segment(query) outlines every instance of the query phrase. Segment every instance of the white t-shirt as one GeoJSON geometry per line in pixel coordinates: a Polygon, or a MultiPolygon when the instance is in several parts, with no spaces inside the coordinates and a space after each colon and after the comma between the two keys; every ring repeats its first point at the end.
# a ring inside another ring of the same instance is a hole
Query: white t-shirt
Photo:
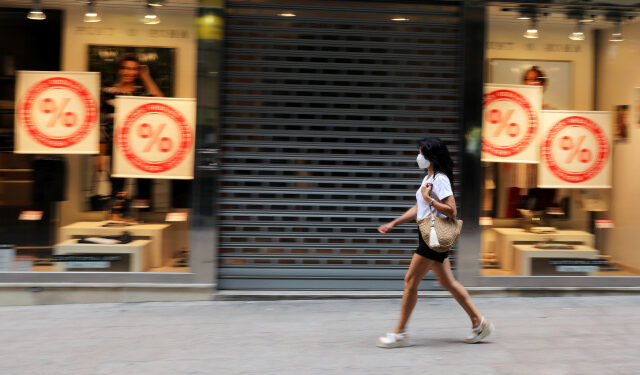
{"type": "Polygon", "coordinates": [[[425,218],[429,216],[429,210],[430,206],[435,215],[442,218],[446,218],[446,215],[438,212],[425,201],[422,195],[421,188],[427,183],[432,183],[433,185],[430,196],[440,202],[453,194],[451,187],[450,181],[446,175],[441,173],[435,174],[435,181],[433,176],[426,176],[422,182],[416,193],[416,197],[418,208],[417,215],[417,219],[425,218]]]}

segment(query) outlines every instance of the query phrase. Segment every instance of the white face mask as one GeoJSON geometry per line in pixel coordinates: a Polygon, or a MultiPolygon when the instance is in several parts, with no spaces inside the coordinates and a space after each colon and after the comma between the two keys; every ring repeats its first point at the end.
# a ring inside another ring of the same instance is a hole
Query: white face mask
{"type": "Polygon", "coordinates": [[[416,162],[417,160],[418,167],[421,169],[428,169],[430,165],[430,161],[428,160],[420,153],[417,157],[416,162]]]}

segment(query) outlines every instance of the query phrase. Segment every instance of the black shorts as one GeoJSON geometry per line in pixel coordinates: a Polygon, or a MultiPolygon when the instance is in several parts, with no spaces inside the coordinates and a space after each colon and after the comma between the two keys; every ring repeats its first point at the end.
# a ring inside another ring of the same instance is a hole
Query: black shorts
{"type": "Polygon", "coordinates": [[[416,253],[428,259],[434,260],[442,264],[448,256],[448,252],[437,252],[428,247],[421,235],[420,231],[418,231],[419,240],[419,244],[415,252],[416,253]]]}

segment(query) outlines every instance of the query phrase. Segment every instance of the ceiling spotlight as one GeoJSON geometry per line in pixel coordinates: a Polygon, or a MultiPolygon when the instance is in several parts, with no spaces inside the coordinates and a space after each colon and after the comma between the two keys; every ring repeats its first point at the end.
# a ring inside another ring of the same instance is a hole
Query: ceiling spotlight
{"type": "Polygon", "coordinates": [[[409,21],[409,18],[403,17],[395,17],[390,20],[395,21],[401,22],[404,21],[409,21]]]}
{"type": "Polygon", "coordinates": [[[585,39],[584,28],[584,24],[580,22],[577,22],[574,31],[569,35],[569,39],[576,41],[582,41],[585,39]]]}
{"type": "Polygon", "coordinates": [[[613,32],[611,34],[609,41],[614,42],[620,42],[624,41],[623,35],[622,34],[621,21],[616,21],[614,24],[613,32]]]}
{"type": "Polygon", "coordinates": [[[537,24],[538,22],[536,18],[532,19],[524,34],[523,33],[523,37],[530,39],[536,39],[539,37],[537,24]]]}
{"type": "Polygon", "coordinates": [[[146,13],[143,20],[143,23],[151,25],[160,23],[160,20],[156,13],[156,7],[153,6],[148,3],[147,2],[146,9],[146,13]]]}
{"type": "Polygon", "coordinates": [[[529,20],[533,19],[537,17],[537,11],[535,7],[522,7],[517,10],[519,14],[517,18],[515,19],[522,20],[529,20]]]}
{"type": "Polygon", "coordinates": [[[87,4],[87,8],[84,17],[84,22],[93,23],[102,21],[98,14],[96,9],[95,2],[94,0],[90,0],[87,4]]]}
{"type": "Polygon", "coordinates": [[[28,19],[35,20],[45,20],[46,16],[43,11],[42,8],[40,0],[33,0],[32,3],[32,7],[30,11],[27,16],[28,19]]]}
{"type": "Polygon", "coordinates": [[[292,12],[287,11],[287,12],[278,13],[278,16],[285,17],[296,17],[296,14],[292,12]]]}

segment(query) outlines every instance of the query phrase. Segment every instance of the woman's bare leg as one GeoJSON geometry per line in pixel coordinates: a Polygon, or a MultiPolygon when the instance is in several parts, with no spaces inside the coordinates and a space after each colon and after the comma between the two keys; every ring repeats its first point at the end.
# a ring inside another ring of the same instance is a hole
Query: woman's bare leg
{"type": "Polygon", "coordinates": [[[400,333],[406,331],[406,325],[417,302],[418,288],[420,282],[428,272],[433,264],[435,262],[420,255],[414,253],[411,263],[405,277],[401,313],[394,333],[400,333]]]}
{"type": "Polygon", "coordinates": [[[482,318],[472,301],[469,294],[462,284],[459,283],[454,277],[450,267],[450,263],[449,259],[445,259],[443,263],[433,262],[432,268],[440,284],[449,291],[469,316],[473,327],[477,327],[480,323],[482,318]]]}

